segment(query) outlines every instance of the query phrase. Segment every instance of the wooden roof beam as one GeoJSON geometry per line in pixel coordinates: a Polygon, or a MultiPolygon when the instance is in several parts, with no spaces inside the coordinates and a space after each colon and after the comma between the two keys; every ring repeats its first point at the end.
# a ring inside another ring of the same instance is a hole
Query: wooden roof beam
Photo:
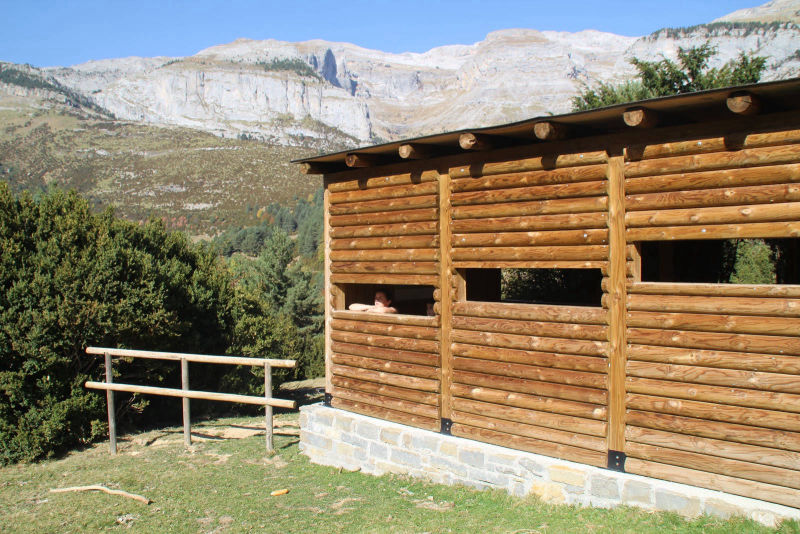
{"type": "Polygon", "coordinates": [[[300,172],[306,175],[325,174],[345,169],[340,164],[324,162],[305,162],[300,164],[300,172]]]}
{"type": "Polygon", "coordinates": [[[403,159],[423,159],[436,156],[438,152],[435,147],[414,143],[406,143],[408,144],[403,144],[398,147],[398,154],[403,159]]]}
{"type": "Polygon", "coordinates": [[[495,147],[495,143],[489,136],[482,134],[477,134],[468,132],[460,135],[459,140],[459,146],[463,149],[477,151],[488,150],[495,147]]]}
{"type": "Polygon", "coordinates": [[[565,124],[552,121],[542,121],[534,124],[534,133],[537,139],[544,141],[552,141],[565,139],[569,134],[569,127],[565,124]]]}
{"type": "Polygon", "coordinates": [[[635,128],[651,128],[656,126],[660,120],[658,113],[647,108],[641,107],[635,107],[629,108],[623,113],[623,119],[626,125],[635,128]]]}
{"type": "Polygon", "coordinates": [[[758,114],[761,109],[761,101],[756,95],[746,92],[737,92],[731,94],[726,101],[727,106],[730,111],[739,115],[749,116],[758,114]]]}
{"type": "Polygon", "coordinates": [[[345,158],[346,167],[355,168],[373,167],[385,163],[385,158],[379,155],[362,153],[348,153],[345,158]]]}

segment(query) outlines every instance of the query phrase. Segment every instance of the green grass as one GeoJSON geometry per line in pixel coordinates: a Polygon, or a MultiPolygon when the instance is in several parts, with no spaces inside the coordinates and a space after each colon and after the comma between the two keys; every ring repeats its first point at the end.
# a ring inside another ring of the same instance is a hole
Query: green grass
{"type": "MultiPolygon", "coordinates": [[[[742,519],[726,521],[703,517],[690,522],[671,513],[651,513],[631,508],[607,510],[548,505],[534,498],[517,499],[499,491],[478,491],[462,487],[438,486],[398,476],[375,477],[312,464],[298,452],[297,436],[276,435],[277,455],[265,457],[263,434],[237,439],[213,439],[196,443],[190,451],[183,448],[180,428],[170,428],[122,437],[117,457],[110,457],[105,442],[58,460],[0,468],[0,532],[93,532],[97,531],[166,532],[395,532],[637,533],[692,532],[701,533],[765,533],[775,531],[742,519]],[[49,488],[101,484],[146,496],[153,501],[150,505],[97,492],[49,493],[49,488]],[[287,495],[270,497],[270,491],[289,488],[287,495]]],[[[193,431],[204,434],[219,433],[224,428],[261,425],[262,419],[230,418],[193,425],[193,431]]],[[[785,523],[777,532],[800,532],[798,523],[785,523]]],[[[277,424],[294,424],[296,414],[277,416],[277,424]]]]}

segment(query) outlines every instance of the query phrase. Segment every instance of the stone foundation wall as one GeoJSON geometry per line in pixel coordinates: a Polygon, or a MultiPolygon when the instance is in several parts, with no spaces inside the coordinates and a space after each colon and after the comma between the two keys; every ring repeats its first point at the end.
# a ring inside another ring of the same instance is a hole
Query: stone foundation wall
{"type": "Polygon", "coordinates": [[[316,404],[301,408],[300,423],[300,449],[314,463],[379,475],[389,473],[404,474],[442,484],[460,484],[481,489],[498,488],[518,496],[533,494],[551,503],[604,507],[611,507],[623,504],[654,510],[673,511],[688,517],[707,514],[723,518],[740,515],[773,527],[783,519],[800,519],[800,510],[779,505],[705,489],[599,468],[427,431],[316,404]]]}

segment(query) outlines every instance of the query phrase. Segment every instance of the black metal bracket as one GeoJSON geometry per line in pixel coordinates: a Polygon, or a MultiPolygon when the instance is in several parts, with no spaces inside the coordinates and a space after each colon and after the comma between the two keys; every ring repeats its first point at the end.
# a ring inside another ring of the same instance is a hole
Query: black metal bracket
{"type": "Polygon", "coordinates": [[[331,407],[332,395],[333,394],[325,392],[324,397],[323,404],[327,407],[331,407]]]}
{"type": "Polygon", "coordinates": [[[621,472],[625,473],[625,465],[626,455],[624,452],[612,450],[608,450],[608,459],[607,468],[612,470],[621,472]]]}
{"type": "Polygon", "coordinates": [[[447,435],[451,435],[451,428],[453,423],[452,420],[446,418],[442,418],[440,421],[441,425],[440,429],[440,433],[447,435]]]}

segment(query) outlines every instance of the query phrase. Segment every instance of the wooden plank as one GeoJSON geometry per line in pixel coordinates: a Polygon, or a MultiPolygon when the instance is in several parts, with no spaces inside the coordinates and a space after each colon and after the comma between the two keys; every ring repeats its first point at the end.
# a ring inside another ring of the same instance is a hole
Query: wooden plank
{"type": "Polygon", "coordinates": [[[368,392],[348,389],[334,386],[333,394],[334,398],[342,399],[365,404],[391,410],[420,416],[428,418],[436,418],[438,415],[438,407],[411,401],[368,392]]]}
{"type": "Polygon", "coordinates": [[[324,177],[324,185],[323,202],[324,206],[323,217],[323,236],[324,258],[323,262],[324,304],[324,337],[325,379],[325,392],[329,394],[332,390],[331,354],[331,335],[332,331],[331,327],[332,313],[334,309],[342,309],[345,305],[345,297],[343,291],[338,286],[334,286],[331,280],[332,268],[331,249],[330,245],[332,228],[331,223],[330,206],[331,182],[324,177]]]}
{"type": "Polygon", "coordinates": [[[269,363],[272,367],[291,368],[296,367],[296,360],[270,359],[233,356],[222,356],[178,353],[114,348],[92,347],[85,348],[86,354],[101,355],[107,354],[117,357],[123,357],[177,361],[184,359],[189,362],[254,366],[262,366],[269,363]]]}
{"type": "Polygon", "coordinates": [[[334,397],[330,403],[333,407],[348,411],[399,423],[428,430],[437,431],[439,427],[439,423],[438,419],[432,419],[413,414],[393,410],[360,402],[356,402],[346,399],[334,397]]]}
{"type": "Polygon", "coordinates": [[[669,157],[631,162],[625,166],[625,176],[632,177],[665,174],[685,171],[690,169],[701,170],[747,167],[776,164],[793,163],[800,161],[800,145],[784,145],[759,148],[747,148],[736,151],[669,157]]]}
{"type": "Polygon", "coordinates": [[[732,206],[705,208],[636,211],[626,214],[625,222],[628,227],[669,226],[733,223],[741,224],[746,223],[781,221],[796,221],[800,219],[800,202],[784,203],[744,206],[732,206]]]}
{"type": "Polygon", "coordinates": [[[435,367],[439,367],[439,356],[436,354],[394,349],[347,343],[332,342],[332,350],[337,353],[368,357],[393,361],[423,365],[435,367]]]}
{"type": "Polygon", "coordinates": [[[485,302],[471,301],[467,302],[455,302],[453,314],[463,316],[482,317],[508,319],[601,325],[606,325],[606,313],[602,308],[585,306],[571,306],[485,302]]]}
{"type": "Polygon", "coordinates": [[[422,195],[424,196],[405,197],[393,199],[385,199],[369,201],[351,202],[331,205],[330,212],[333,215],[347,215],[368,213],[372,212],[403,211],[437,207],[436,195],[422,195]]]}
{"type": "MultiPolygon", "coordinates": [[[[186,398],[182,398],[182,414],[184,437],[184,447],[191,447],[191,414],[190,399],[186,398]]],[[[189,371],[188,361],[185,359],[181,359],[181,389],[185,391],[190,390],[189,371]]],[[[269,433],[271,434],[272,427],[270,423],[269,433]]],[[[265,381],[268,374],[265,371],[265,381]]],[[[271,409],[267,405],[266,409],[271,409]]],[[[269,370],[268,366],[264,367],[269,370]]]]}
{"type": "Polygon", "coordinates": [[[500,174],[481,177],[471,177],[453,180],[452,189],[454,193],[529,186],[534,186],[593,181],[606,178],[605,165],[587,165],[587,166],[523,172],[519,173],[500,174]]]}
{"type": "Polygon", "coordinates": [[[344,238],[365,237],[403,236],[418,235],[438,235],[438,223],[435,221],[422,221],[420,222],[414,222],[387,224],[377,224],[357,226],[346,226],[336,227],[331,230],[331,237],[338,239],[344,238]]]}
{"type": "Polygon", "coordinates": [[[452,384],[451,391],[454,396],[472,400],[538,411],[598,420],[605,420],[607,416],[606,407],[594,404],[553,398],[482,387],[475,387],[462,384],[452,384]]]}
{"type": "Polygon", "coordinates": [[[531,231],[525,232],[516,231],[512,232],[472,233],[454,234],[452,243],[454,247],[511,246],[574,245],[604,245],[608,243],[608,229],[581,229],[579,230],[545,231],[535,232],[531,231]]]}
{"type": "Polygon", "coordinates": [[[453,266],[457,269],[480,268],[484,269],[495,268],[520,268],[543,269],[599,269],[603,270],[607,267],[607,262],[598,260],[588,261],[573,260],[565,261],[557,261],[524,260],[512,261],[502,260],[482,261],[477,260],[473,261],[454,261],[453,266]]]}
{"type": "Polygon", "coordinates": [[[794,356],[703,350],[630,344],[628,348],[628,357],[632,360],[692,366],[700,366],[708,368],[739,369],[751,371],[800,375],[800,358],[794,356]]]}
{"type": "Polygon", "coordinates": [[[332,375],[358,379],[398,387],[434,393],[438,394],[440,381],[392,373],[342,365],[332,364],[332,375]]]}
{"type": "Polygon", "coordinates": [[[644,311],[634,311],[627,314],[627,323],[630,327],[653,328],[665,328],[679,330],[706,332],[729,332],[739,334],[759,334],[792,336],[800,333],[800,319],[793,317],[773,317],[722,315],[706,313],[664,313],[644,311]]]}
{"type": "Polygon", "coordinates": [[[372,201],[384,199],[395,199],[435,194],[437,190],[437,184],[434,182],[425,182],[417,184],[402,185],[337,192],[331,192],[331,202],[333,205],[345,203],[356,202],[372,201]]]}
{"type": "Polygon", "coordinates": [[[628,426],[626,430],[626,436],[629,441],[693,452],[712,456],[742,460],[747,462],[791,469],[797,469],[800,464],[800,453],[777,449],[757,446],[716,439],[712,439],[632,426],[628,426]]]}
{"type": "Polygon", "coordinates": [[[438,172],[434,170],[426,170],[422,171],[408,172],[389,175],[384,175],[366,178],[361,177],[357,178],[352,178],[353,172],[344,173],[348,178],[338,181],[332,181],[331,177],[327,177],[328,184],[327,187],[332,193],[337,193],[345,191],[352,191],[368,189],[383,188],[388,186],[420,184],[427,182],[435,182],[438,178],[438,172]]]}
{"type": "MultiPolygon", "coordinates": [[[[116,422],[116,414],[114,392],[110,389],[106,390],[107,409],[108,425],[109,441],[110,455],[117,455],[116,422]]],[[[104,352],[104,367],[107,384],[113,383],[113,371],[111,354],[108,352],[104,352]]]]}
{"type": "Polygon", "coordinates": [[[334,352],[332,358],[333,363],[340,365],[346,365],[352,367],[357,367],[391,373],[430,379],[439,379],[439,370],[433,367],[394,361],[343,354],[334,352]]]}
{"type": "Polygon", "coordinates": [[[479,428],[454,422],[451,431],[453,435],[465,438],[497,445],[514,449],[527,451],[600,467],[605,467],[607,460],[607,455],[600,452],[559,444],[533,438],[505,433],[483,428],[479,428]]]}
{"type": "Polygon", "coordinates": [[[427,261],[437,261],[439,253],[438,249],[393,249],[371,250],[341,250],[331,251],[330,255],[331,261],[338,262],[364,262],[366,261],[391,262],[412,261],[410,262],[427,261]]]}
{"type": "Polygon", "coordinates": [[[454,207],[452,213],[453,219],[462,219],[540,215],[601,212],[606,210],[608,201],[606,195],[596,197],[586,197],[570,199],[558,199],[505,203],[493,205],[467,205],[454,207]]]}
{"type": "Polygon", "coordinates": [[[739,284],[686,283],[658,282],[640,282],[627,285],[628,293],[658,295],[703,296],[738,297],[767,297],[790,298],[800,298],[800,285],[739,284]]]}
{"type": "Polygon", "coordinates": [[[593,229],[592,228],[606,229],[607,214],[602,212],[595,213],[581,213],[554,215],[524,216],[476,219],[467,219],[453,220],[452,225],[453,231],[457,233],[513,231],[527,231],[562,230],[577,228],[593,229]]]}
{"type": "Polygon", "coordinates": [[[473,331],[463,330],[453,330],[452,341],[490,347],[499,347],[537,351],[592,356],[606,356],[608,343],[598,341],[554,338],[473,331]]]}
{"type": "Polygon", "coordinates": [[[435,304],[439,306],[435,312],[441,317],[441,392],[441,407],[439,415],[441,419],[450,419],[452,415],[452,397],[450,389],[453,373],[453,364],[451,350],[452,322],[453,316],[452,305],[455,293],[451,290],[458,281],[464,282],[459,275],[458,278],[453,271],[451,247],[452,241],[452,181],[449,174],[443,173],[439,179],[439,227],[441,231],[440,250],[440,283],[445,290],[443,299],[435,304]]]}
{"type": "Polygon", "coordinates": [[[646,345],[660,345],[670,347],[679,347],[728,351],[800,355],[800,338],[792,337],[704,332],[694,332],[660,329],[628,328],[628,342],[646,345]]]}
{"type": "Polygon", "coordinates": [[[598,373],[605,373],[607,369],[607,359],[598,357],[578,356],[563,354],[481,346],[457,343],[453,343],[451,350],[454,355],[462,357],[502,362],[517,363],[571,370],[598,373]]]}
{"type": "Polygon", "coordinates": [[[434,328],[438,327],[438,318],[434,317],[402,314],[385,314],[344,310],[336,310],[332,315],[334,319],[339,319],[355,321],[385,323],[410,326],[422,326],[434,328]]]}
{"type": "Polygon", "coordinates": [[[607,340],[607,327],[599,325],[547,322],[539,322],[527,320],[523,321],[482,317],[469,317],[460,315],[453,318],[453,328],[467,330],[475,330],[483,332],[496,332],[536,336],[573,339],[607,340]]]}
{"type": "Polygon", "coordinates": [[[656,193],[635,194],[626,196],[626,209],[631,211],[646,210],[678,209],[699,208],[738,205],[748,205],[793,202],[800,200],[800,184],[778,184],[767,185],[696,190],[687,190],[656,193]]]}
{"type": "Polygon", "coordinates": [[[391,336],[416,339],[436,340],[439,336],[439,329],[435,327],[401,324],[382,322],[369,322],[361,320],[347,320],[334,318],[332,325],[333,329],[340,331],[359,332],[369,334],[376,334],[384,336],[391,336]]]}
{"type": "Polygon", "coordinates": [[[439,281],[439,277],[435,275],[395,274],[355,274],[333,273],[331,277],[332,282],[336,284],[371,284],[402,285],[419,285],[438,286],[439,281]]]}
{"type": "Polygon", "coordinates": [[[544,260],[548,261],[561,260],[604,260],[608,258],[609,252],[609,247],[604,245],[577,245],[575,246],[539,246],[517,247],[467,247],[454,249],[452,253],[454,261],[491,261],[495,260],[506,261],[531,261],[544,260]]]}
{"type": "Polygon", "coordinates": [[[438,266],[436,262],[407,262],[333,262],[331,268],[331,272],[339,274],[365,274],[369,273],[386,274],[426,274],[430,275],[438,273],[438,266]]]}
{"type": "Polygon", "coordinates": [[[88,381],[84,383],[85,388],[112,391],[147,394],[175,397],[247,404],[263,406],[267,405],[276,407],[293,409],[297,407],[295,401],[263,397],[213,392],[136,385],[88,381]]]}
{"type": "Polygon", "coordinates": [[[555,199],[587,197],[593,197],[605,194],[606,190],[606,180],[597,180],[599,181],[520,187],[462,192],[452,194],[452,202],[454,206],[486,204],[555,199]]]}
{"type": "Polygon", "coordinates": [[[454,370],[453,375],[453,383],[459,383],[469,385],[537,395],[602,405],[607,405],[607,391],[600,389],[547,382],[541,382],[529,379],[496,375],[488,375],[484,373],[475,373],[466,371],[454,370]]]}
{"type": "Polygon", "coordinates": [[[500,405],[472,400],[456,396],[453,400],[453,409],[459,411],[537,426],[602,437],[606,435],[606,423],[602,421],[533,410],[500,405]]]}
{"type": "Polygon", "coordinates": [[[559,369],[507,362],[502,362],[469,358],[455,357],[453,363],[454,369],[494,376],[514,377],[547,382],[605,389],[607,385],[607,379],[605,374],[559,369]]]}
{"type": "Polygon", "coordinates": [[[631,178],[626,180],[625,187],[627,195],[636,194],[689,190],[716,189],[720,188],[793,183],[800,181],[800,164],[786,164],[773,166],[729,169],[699,172],[689,172],[651,177],[631,178]]]}
{"type": "Polygon", "coordinates": [[[759,297],[721,297],[662,295],[653,296],[645,294],[628,294],[627,298],[628,310],[634,311],[680,312],[699,313],[714,313],[764,317],[768,316],[781,317],[800,317],[800,299],[791,299],[759,297]]]}
{"type": "Polygon", "coordinates": [[[345,226],[398,223],[403,223],[421,221],[435,221],[437,217],[437,208],[425,208],[423,209],[413,209],[382,213],[382,212],[347,215],[330,216],[330,223],[333,228],[345,226]]]}
{"type": "Polygon", "coordinates": [[[787,431],[705,420],[651,412],[632,410],[628,410],[626,414],[627,425],[643,427],[678,433],[753,445],[787,450],[796,452],[800,451],[800,434],[787,431]]]}
{"type": "Polygon", "coordinates": [[[331,244],[332,250],[350,250],[373,249],[398,249],[421,248],[432,248],[437,247],[439,241],[438,236],[432,235],[413,235],[411,236],[367,237],[355,238],[332,239],[331,244]]]}
{"type": "Polygon", "coordinates": [[[794,507],[800,507],[800,494],[797,490],[784,488],[759,482],[745,480],[729,476],[664,464],[633,458],[629,458],[626,462],[626,471],[631,473],[717,490],[794,507]]]}
{"type": "Polygon", "coordinates": [[[350,343],[380,347],[393,349],[408,350],[419,352],[426,352],[438,354],[438,342],[426,340],[422,340],[366,334],[333,330],[331,336],[332,340],[346,343],[350,343]]]}
{"type": "Polygon", "coordinates": [[[769,223],[735,224],[728,224],[697,226],[682,226],[647,228],[632,228],[627,230],[626,235],[629,241],[650,241],[712,239],[770,238],[800,237],[800,222],[771,222],[769,223]]]}
{"type": "Polygon", "coordinates": [[[597,164],[604,164],[608,159],[604,150],[590,152],[576,153],[561,153],[541,155],[522,159],[484,162],[468,165],[460,165],[451,167],[449,173],[452,178],[467,177],[476,177],[517,172],[536,171],[597,164]]]}
{"type": "Polygon", "coordinates": [[[434,406],[438,406],[440,396],[436,393],[428,393],[419,391],[419,390],[393,386],[386,384],[379,383],[338,376],[334,376],[332,380],[335,387],[381,395],[434,406]]]}
{"type": "MultiPolygon", "coordinates": [[[[696,365],[682,365],[636,361],[629,361],[626,368],[628,375],[641,378],[649,378],[710,385],[736,387],[788,393],[800,394],[800,380],[795,375],[772,372],[756,372],[745,370],[715,368],[696,365]]],[[[738,354],[739,358],[747,358],[748,355],[738,354]]]]}
{"type": "Polygon", "coordinates": [[[757,408],[795,413],[800,413],[800,395],[787,393],[738,388],[696,384],[687,387],[686,383],[646,378],[628,377],[626,381],[626,388],[628,392],[633,393],[707,402],[732,405],[743,408],[757,408]]]}
{"type": "Polygon", "coordinates": [[[741,130],[730,133],[730,128],[715,129],[719,131],[726,131],[726,136],[705,137],[679,141],[658,142],[641,145],[634,145],[627,147],[625,152],[627,160],[636,159],[648,159],[700,153],[719,152],[731,149],[731,139],[739,140],[735,148],[751,148],[800,143],[800,129],[783,129],[779,131],[773,131],[759,132],[757,126],[753,129],[741,130]]]}

